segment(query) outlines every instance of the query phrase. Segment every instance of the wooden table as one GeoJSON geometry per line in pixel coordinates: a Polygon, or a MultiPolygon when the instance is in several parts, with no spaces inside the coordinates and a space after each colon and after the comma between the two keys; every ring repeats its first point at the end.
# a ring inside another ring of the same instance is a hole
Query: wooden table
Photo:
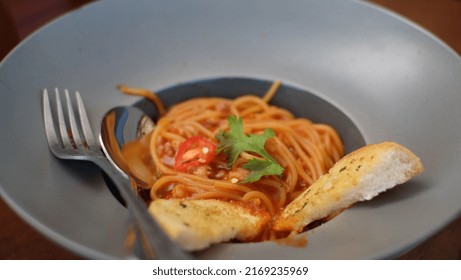
{"type": "MultiPolygon", "coordinates": [[[[2,35],[0,53],[0,59],[17,43],[39,27],[56,17],[91,1],[92,0],[42,0],[38,1],[18,0],[0,0],[0,30],[2,35]]],[[[374,0],[370,1],[381,5],[412,20],[430,31],[444,41],[461,55],[461,0],[374,0]]],[[[57,245],[39,233],[20,218],[6,205],[4,201],[0,199],[0,259],[79,259],[80,257],[57,245]]],[[[400,259],[461,259],[461,216],[437,234],[422,244],[400,257],[400,259]]]]}

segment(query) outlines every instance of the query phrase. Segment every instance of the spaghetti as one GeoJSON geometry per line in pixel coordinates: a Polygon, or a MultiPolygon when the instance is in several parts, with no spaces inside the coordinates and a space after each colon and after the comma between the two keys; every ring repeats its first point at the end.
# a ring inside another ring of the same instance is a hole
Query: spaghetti
{"type": "MultiPolygon", "coordinates": [[[[148,187],[152,201],[159,198],[210,199],[218,199],[230,201],[241,201],[268,213],[273,217],[290,202],[328,170],[331,166],[343,156],[343,145],[337,132],[331,127],[325,124],[316,124],[305,118],[296,118],[290,111],[268,104],[280,86],[280,82],[276,80],[264,96],[244,95],[234,99],[214,98],[194,98],[175,105],[166,111],[155,94],[145,90],[118,86],[125,93],[143,96],[152,100],[160,109],[161,116],[153,132],[134,144],[137,148],[127,149],[143,154],[143,161],[137,160],[128,164],[134,173],[151,183],[148,187]],[[231,166],[228,165],[226,154],[214,151],[218,143],[216,136],[220,132],[229,130],[228,115],[238,116],[243,122],[244,134],[262,135],[266,129],[272,129],[276,134],[265,142],[265,150],[285,169],[281,175],[268,175],[253,183],[242,183],[250,171],[243,167],[248,161],[259,156],[250,152],[241,152],[231,166]],[[190,166],[178,168],[178,154],[181,154],[181,162],[190,166]]],[[[269,224],[267,231],[261,239],[268,239],[272,237],[269,224]]],[[[129,159],[137,158],[127,151],[129,159]]]]}

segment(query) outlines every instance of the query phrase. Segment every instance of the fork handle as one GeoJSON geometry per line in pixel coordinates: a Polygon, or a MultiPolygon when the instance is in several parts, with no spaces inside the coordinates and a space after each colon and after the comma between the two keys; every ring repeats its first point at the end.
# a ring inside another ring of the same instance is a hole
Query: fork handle
{"type": "Polygon", "coordinates": [[[174,242],[167,236],[165,232],[149,213],[140,198],[132,191],[130,180],[110,163],[106,157],[97,157],[94,161],[111,179],[124,199],[128,208],[132,210],[134,218],[141,230],[142,236],[139,236],[141,243],[142,241],[145,256],[153,258],[169,260],[174,259],[193,259],[192,255],[184,251],[174,242]]]}

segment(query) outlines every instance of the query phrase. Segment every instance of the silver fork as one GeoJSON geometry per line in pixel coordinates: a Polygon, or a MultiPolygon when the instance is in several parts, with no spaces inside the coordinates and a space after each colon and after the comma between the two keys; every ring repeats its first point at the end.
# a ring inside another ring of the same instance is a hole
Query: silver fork
{"type": "Polygon", "coordinates": [[[93,162],[103,170],[113,181],[135,218],[135,225],[139,230],[135,231],[142,234],[138,236],[142,246],[144,257],[148,258],[167,259],[192,259],[191,255],[181,250],[177,244],[171,241],[155,220],[151,216],[146,209],[142,202],[131,189],[130,180],[118,172],[105,156],[102,151],[92,132],[91,128],[83,102],[79,92],[76,92],[75,97],[76,102],[73,102],[67,89],[65,91],[65,102],[66,110],[63,110],[59,90],[55,88],[55,113],[53,114],[52,108],[48,94],[48,89],[43,89],[43,100],[44,120],[46,133],[50,150],[57,157],[61,159],[76,160],[83,160],[93,162]],[[78,118],[75,117],[74,110],[75,106],[78,113],[78,118]]]}

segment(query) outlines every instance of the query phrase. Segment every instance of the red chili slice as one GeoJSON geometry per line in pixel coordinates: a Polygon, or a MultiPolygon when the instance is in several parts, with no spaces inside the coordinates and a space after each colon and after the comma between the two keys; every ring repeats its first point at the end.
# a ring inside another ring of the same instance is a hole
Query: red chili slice
{"type": "Polygon", "coordinates": [[[175,160],[174,169],[180,171],[186,172],[191,168],[196,166],[205,165],[211,161],[214,158],[217,147],[216,144],[200,136],[193,136],[182,143],[179,147],[175,160]]]}

